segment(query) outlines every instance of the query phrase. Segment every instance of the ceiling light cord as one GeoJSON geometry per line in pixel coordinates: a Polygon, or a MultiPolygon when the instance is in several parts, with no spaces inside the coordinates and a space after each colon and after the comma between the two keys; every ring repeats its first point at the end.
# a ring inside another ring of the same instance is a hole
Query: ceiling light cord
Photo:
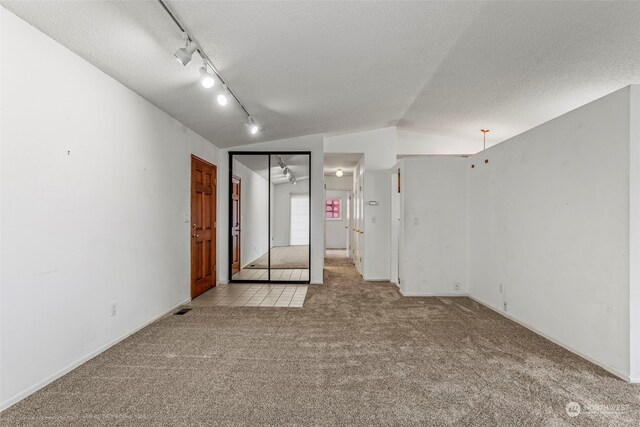
{"type": "Polygon", "coordinates": [[[197,47],[196,51],[199,53],[205,63],[208,64],[212,71],[217,77],[224,88],[226,88],[226,92],[233,97],[249,120],[253,122],[253,118],[239,98],[232,90],[229,86],[204,50],[202,49],[201,45],[185,27],[180,21],[174,13],[163,0],[157,0],[162,7],[171,18],[178,28],[185,36],[187,44],[194,43],[197,47]]]}

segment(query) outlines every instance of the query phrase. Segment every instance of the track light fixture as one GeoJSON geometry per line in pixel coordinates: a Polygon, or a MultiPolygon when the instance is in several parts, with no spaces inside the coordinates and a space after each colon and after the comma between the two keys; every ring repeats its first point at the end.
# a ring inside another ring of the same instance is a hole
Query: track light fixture
{"type": "Polygon", "coordinates": [[[288,167],[284,162],[280,156],[279,155],[277,163],[279,167],[281,167],[284,176],[288,179],[291,184],[295,185],[296,183],[296,179],[294,174],[288,167]]]}
{"type": "Polygon", "coordinates": [[[226,84],[224,84],[222,89],[221,91],[217,96],[217,101],[220,106],[226,106],[228,103],[228,88],[226,84]]]}
{"type": "Polygon", "coordinates": [[[207,65],[205,60],[205,64],[200,68],[200,79],[201,85],[205,88],[212,88],[215,84],[215,78],[207,69],[207,65]]]}
{"type": "Polygon", "coordinates": [[[157,0],[158,4],[164,9],[176,26],[182,32],[185,42],[185,47],[179,49],[173,54],[184,67],[190,64],[194,53],[198,52],[203,59],[204,64],[200,69],[200,82],[204,88],[211,88],[216,84],[216,80],[219,80],[223,87],[222,91],[215,97],[220,106],[226,106],[232,97],[235,100],[246,116],[248,121],[248,128],[250,135],[255,135],[263,130],[255,122],[247,109],[236,94],[228,87],[225,80],[212,62],[210,58],[202,48],[195,37],[188,30],[178,17],[172,10],[165,0],[157,0]]]}
{"type": "Polygon", "coordinates": [[[190,64],[193,54],[198,50],[198,46],[196,43],[189,39],[189,37],[185,35],[186,42],[186,46],[177,50],[174,55],[183,66],[187,66],[190,64]]]}
{"type": "Polygon", "coordinates": [[[251,117],[248,117],[247,124],[248,129],[250,134],[252,135],[256,135],[259,131],[259,127],[257,125],[251,117]]]}

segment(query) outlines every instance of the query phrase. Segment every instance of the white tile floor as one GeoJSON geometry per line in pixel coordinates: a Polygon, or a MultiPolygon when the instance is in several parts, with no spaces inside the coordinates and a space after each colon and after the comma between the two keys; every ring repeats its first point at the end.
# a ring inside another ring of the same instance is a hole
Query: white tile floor
{"type": "MultiPolygon", "coordinates": [[[[309,269],[271,269],[271,280],[276,281],[309,281],[309,269]]],[[[233,280],[248,280],[255,281],[268,280],[268,269],[243,269],[233,275],[233,280]]]]}
{"type": "Polygon", "coordinates": [[[295,285],[279,284],[275,285],[261,284],[233,284],[231,285],[219,285],[204,293],[193,300],[190,305],[193,306],[238,306],[269,307],[303,307],[307,291],[308,285],[295,285]]]}

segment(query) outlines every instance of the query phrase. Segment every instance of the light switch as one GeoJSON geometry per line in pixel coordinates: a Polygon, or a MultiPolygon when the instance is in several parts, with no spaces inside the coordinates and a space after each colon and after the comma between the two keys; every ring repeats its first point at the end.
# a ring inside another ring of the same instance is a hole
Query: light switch
{"type": "Polygon", "coordinates": [[[414,217],[414,225],[419,225],[419,217],[414,217]]]}
{"type": "Polygon", "coordinates": [[[376,219],[377,220],[375,216],[373,216],[372,218],[371,216],[371,221],[372,223],[376,223],[376,219]]]}

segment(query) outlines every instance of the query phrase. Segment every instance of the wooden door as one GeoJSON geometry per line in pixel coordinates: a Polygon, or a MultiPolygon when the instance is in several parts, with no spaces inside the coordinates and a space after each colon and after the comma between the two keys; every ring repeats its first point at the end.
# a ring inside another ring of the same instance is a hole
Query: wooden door
{"type": "Polygon", "coordinates": [[[241,263],[240,259],[241,253],[241,223],[240,219],[241,205],[241,180],[237,177],[233,177],[232,182],[232,215],[231,224],[232,254],[231,273],[232,275],[239,271],[241,263]]]}
{"type": "Polygon", "coordinates": [[[208,290],[216,285],[216,178],[217,170],[215,166],[192,155],[191,192],[191,297],[193,298],[208,290]]]}

